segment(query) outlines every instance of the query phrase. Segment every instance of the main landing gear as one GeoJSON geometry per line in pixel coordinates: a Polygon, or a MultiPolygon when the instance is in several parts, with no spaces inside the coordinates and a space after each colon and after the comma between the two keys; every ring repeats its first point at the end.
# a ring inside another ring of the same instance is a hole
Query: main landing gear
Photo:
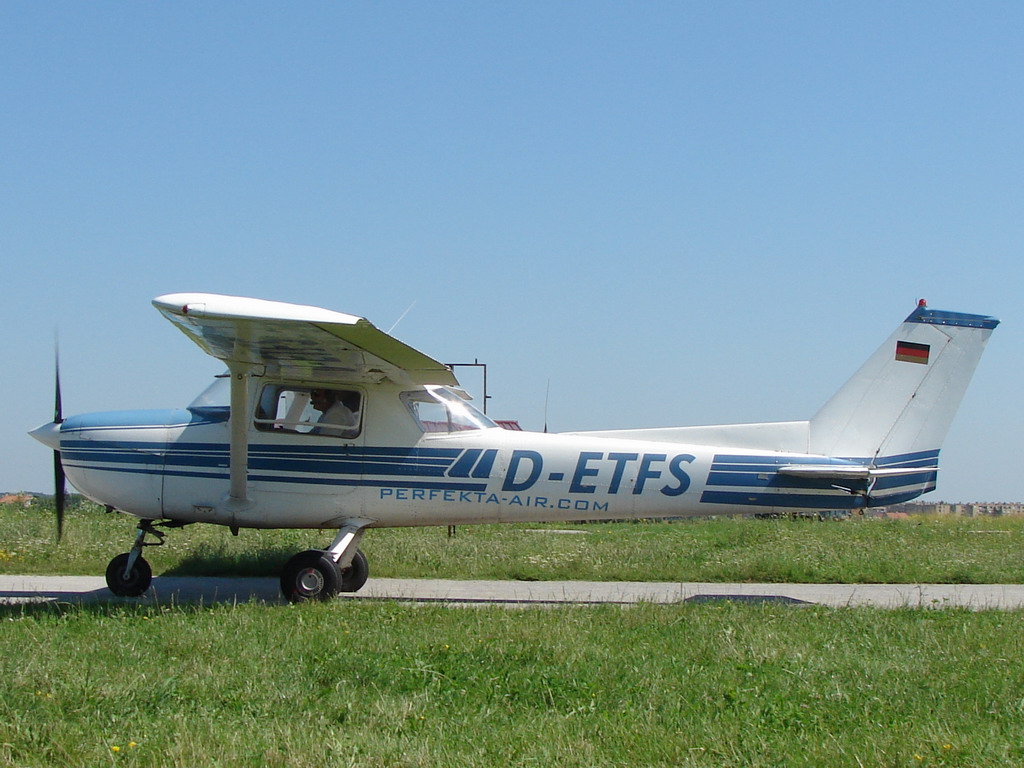
{"type": "MultiPolygon", "coordinates": [[[[334,597],[340,592],[355,592],[363,587],[368,578],[369,568],[367,558],[357,547],[367,521],[359,520],[341,528],[331,545],[325,550],[307,550],[292,557],[283,567],[280,579],[281,591],[287,600],[294,603],[315,600],[327,600],[334,597]]],[[[166,534],[158,528],[180,528],[189,523],[170,521],[156,523],[152,520],[141,520],[138,525],[135,541],[130,551],[116,556],[110,562],[106,570],[107,587],[116,595],[130,597],[142,595],[152,583],[152,568],[141,555],[143,547],[163,545],[166,534]],[[157,541],[146,541],[147,534],[155,537],[157,541]]]]}
{"type": "Polygon", "coordinates": [[[280,580],[282,593],[291,603],[313,600],[327,600],[335,596],[340,592],[357,592],[365,583],[368,576],[368,562],[362,551],[356,550],[348,567],[342,568],[332,560],[328,552],[319,550],[307,550],[296,555],[287,562],[282,570],[280,580]]]}
{"type": "Polygon", "coordinates": [[[368,561],[357,545],[362,536],[364,523],[360,521],[341,528],[330,547],[325,550],[307,550],[292,557],[285,565],[281,573],[281,591],[287,600],[294,603],[315,600],[329,600],[341,592],[356,592],[365,584],[369,573],[368,561]]]}

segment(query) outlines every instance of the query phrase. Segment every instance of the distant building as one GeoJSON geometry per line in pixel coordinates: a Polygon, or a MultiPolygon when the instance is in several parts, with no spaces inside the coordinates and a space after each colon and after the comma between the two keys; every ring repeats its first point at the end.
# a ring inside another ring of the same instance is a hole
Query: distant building
{"type": "Polygon", "coordinates": [[[887,506],[882,511],[889,513],[904,513],[908,515],[925,515],[975,517],[996,517],[1024,515],[1024,503],[1014,502],[1000,502],[994,503],[986,502],[958,503],[917,501],[887,506]]]}
{"type": "Polygon", "coordinates": [[[0,496],[0,504],[20,504],[23,506],[30,506],[34,500],[34,496],[27,493],[13,493],[0,496]]]}

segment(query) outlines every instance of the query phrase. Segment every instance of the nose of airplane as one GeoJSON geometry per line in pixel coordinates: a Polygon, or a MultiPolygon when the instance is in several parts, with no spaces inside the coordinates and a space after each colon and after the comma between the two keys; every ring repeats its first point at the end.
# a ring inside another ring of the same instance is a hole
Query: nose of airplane
{"type": "Polygon", "coordinates": [[[56,422],[48,422],[31,431],[28,434],[53,450],[60,450],[60,434],[61,424],[56,422]]]}

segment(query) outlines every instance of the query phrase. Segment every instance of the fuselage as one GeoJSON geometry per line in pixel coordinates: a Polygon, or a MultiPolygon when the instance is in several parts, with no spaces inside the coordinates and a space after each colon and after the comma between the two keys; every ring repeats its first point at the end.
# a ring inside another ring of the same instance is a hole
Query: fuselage
{"type": "MultiPolygon", "coordinates": [[[[248,414],[246,492],[244,503],[229,497],[230,407],[222,405],[195,406],[188,409],[91,414],[69,418],[59,426],[60,452],[69,479],[86,497],[140,517],[258,528],[331,528],[355,518],[371,521],[368,527],[379,527],[481,523],[679,517],[792,510],[854,509],[912,498],[934,487],[936,473],[931,469],[876,481],[870,494],[824,480],[779,474],[778,469],[801,464],[863,465],[869,458],[832,458],[799,453],[577,434],[550,434],[500,429],[485,421],[447,431],[426,431],[407,408],[408,390],[393,384],[360,388],[362,411],[358,435],[339,437],[263,428],[248,414]]],[[[926,453],[871,459],[874,463],[895,467],[934,466],[937,450],[926,453]]]]}

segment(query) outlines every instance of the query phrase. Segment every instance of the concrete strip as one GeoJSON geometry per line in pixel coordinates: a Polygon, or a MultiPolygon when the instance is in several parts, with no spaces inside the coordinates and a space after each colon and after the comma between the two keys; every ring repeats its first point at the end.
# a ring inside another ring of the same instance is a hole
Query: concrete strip
{"type": "MultiPolygon", "coordinates": [[[[702,602],[727,599],[742,601],[824,605],[834,607],[857,606],[931,608],[960,607],[972,609],[1024,609],[1024,585],[953,585],[919,584],[852,585],[711,583],[466,581],[431,579],[370,579],[360,592],[345,599],[385,599],[463,604],[535,605],[608,603],[612,604],[702,602]]],[[[282,603],[276,578],[157,577],[143,598],[117,598],[108,591],[102,577],[64,576],[0,576],[0,603],[119,601],[145,603],[243,602],[254,601],[282,603]]]]}

